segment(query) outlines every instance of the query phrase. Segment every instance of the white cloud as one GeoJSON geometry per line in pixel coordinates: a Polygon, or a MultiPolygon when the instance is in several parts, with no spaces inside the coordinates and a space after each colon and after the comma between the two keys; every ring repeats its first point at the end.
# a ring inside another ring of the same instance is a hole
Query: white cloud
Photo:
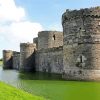
{"type": "Polygon", "coordinates": [[[23,21],[19,22],[14,22],[9,25],[0,26],[2,27],[0,28],[1,30],[0,29],[1,33],[0,32],[1,36],[5,37],[7,40],[12,41],[14,40],[16,43],[16,41],[23,42],[27,41],[25,42],[29,41],[30,42],[31,41],[32,42],[33,37],[36,37],[38,32],[43,30],[42,26],[40,26],[42,25],[38,23],[34,23],[29,21],[23,21]]]}
{"type": "Polygon", "coordinates": [[[16,6],[15,2],[13,1],[15,0],[0,0],[0,58],[1,56],[1,51],[4,49],[6,49],[19,50],[19,44],[22,42],[32,42],[34,37],[36,37],[38,32],[38,31],[42,31],[43,29],[42,25],[41,24],[36,22],[32,22],[28,20],[25,19],[27,19],[26,17],[26,13],[24,9],[24,8],[16,6]]]}
{"type": "Polygon", "coordinates": [[[12,36],[19,38],[22,43],[23,40],[27,41],[30,41],[30,38],[32,41],[32,38],[37,36],[38,31],[41,31],[43,29],[41,25],[38,23],[34,23],[27,21],[22,21],[24,22],[13,23],[11,24],[9,28],[10,28],[10,32],[14,35],[12,36]]]}
{"type": "Polygon", "coordinates": [[[17,7],[15,4],[14,0],[0,0],[0,20],[9,21],[18,21],[22,20],[25,16],[25,10],[21,7],[17,7]]]}
{"type": "Polygon", "coordinates": [[[9,25],[1,26],[0,27],[1,30],[0,35],[0,43],[2,43],[0,46],[1,47],[4,49],[8,49],[17,50],[19,51],[19,44],[25,42],[33,42],[33,37],[36,37],[38,32],[38,31],[42,31],[43,30],[42,26],[38,23],[34,23],[27,21],[23,21],[25,22],[21,22],[15,23],[15,22],[13,23],[8,26],[9,25]]]}

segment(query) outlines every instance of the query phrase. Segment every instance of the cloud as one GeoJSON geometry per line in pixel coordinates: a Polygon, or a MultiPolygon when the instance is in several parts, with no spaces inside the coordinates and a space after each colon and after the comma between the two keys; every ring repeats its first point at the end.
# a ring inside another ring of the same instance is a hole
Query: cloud
{"type": "Polygon", "coordinates": [[[16,6],[15,1],[13,0],[0,0],[0,58],[1,56],[1,51],[4,49],[6,49],[19,50],[19,44],[22,42],[32,42],[34,37],[36,37],[38,32],[38,31],[42,31],[43,29],[42,25],[39,23],[30,21],[26,16],[26,13],[24,8],[20,6],[16,6]]]}
{"type": "Polygon", "coordinates": [[[32,41],[32,38],[37,36],[38,31],[41,31],[43,29],[41,25],[39,23],[35,23],[27,21],[22,21],[24,22],[12,23],[9,28],[11,30],[9,30],[13,36],[19,38],[21,42],[23,40],[28,41],[26,40],[30,41],[30,38],[32,41]]]}
{"type": "Polygon", "coordinates": [[[20,7],[17,7],[15,4],[14,0],[0,0],[0,20],[7,21],[19,21],[23,19],[24,17],[25,19],[25,12],[24,8],[20,7]]]}
{"type": "Polygon", "coordinates": [[[8,39],[8,41],[14,41],[17,42],[15,41],[21,42],[25,42],[29,41],[30,42],[31,41],[32,42],[33,37],[37,37],[37,35],[38,31],[42,31],[43,29],[41,25],[41,24],[28,21],[23,21],[19,22],[14,22],[9,25],[8,25],[1,26],[0,30],[1,28],[1,33],[0,33],[2,37],[5,37],[5,43],[8,39]]]}

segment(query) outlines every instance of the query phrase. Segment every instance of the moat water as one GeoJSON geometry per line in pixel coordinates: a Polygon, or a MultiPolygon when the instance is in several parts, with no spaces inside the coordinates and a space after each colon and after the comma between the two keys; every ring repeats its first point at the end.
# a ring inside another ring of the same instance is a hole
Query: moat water
{"type": "Polygon", "coordinates": [[[86,82],[70,81],[65,81],[61,79],[61,75],[54,74],[54,75],[39,73],[34,73],[36,74],[30,73],[19,73],[18,71],[14,70],[3,70],[1,65],[0,70],[0,81],[2,81],[16,87],[21,89],[32,94],[38,95],[48,99],[51,100],[100,100],[100,82],[86,82]]]}

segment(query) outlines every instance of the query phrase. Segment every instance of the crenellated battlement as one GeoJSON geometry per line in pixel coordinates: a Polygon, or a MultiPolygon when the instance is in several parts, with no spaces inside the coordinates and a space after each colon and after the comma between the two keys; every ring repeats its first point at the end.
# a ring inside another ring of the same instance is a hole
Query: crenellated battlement
{"type": "Polygon", "coordinates": [[[99,7],[94,7],[88,8],[77,10],[71,10],[67,9],[66,11],[62,16],[62,24],[68,20],[74,19],[87,17],[96,18],[100,18],[100,7],[98,6],[99,7]]]}

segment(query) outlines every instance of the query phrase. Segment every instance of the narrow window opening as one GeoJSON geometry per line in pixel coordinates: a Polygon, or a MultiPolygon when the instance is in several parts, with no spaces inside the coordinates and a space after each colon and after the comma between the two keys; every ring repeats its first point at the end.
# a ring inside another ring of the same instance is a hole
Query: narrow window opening
{"type": "Polygon", "coordinates": [[[55,35],[53,35],[53,40],[55,40],[55,35]]]}
{"type": "Polygon", "coordinates": [[[80,58],[80,62],[83,63],[83,60],[81,55],[80,58]]]}

